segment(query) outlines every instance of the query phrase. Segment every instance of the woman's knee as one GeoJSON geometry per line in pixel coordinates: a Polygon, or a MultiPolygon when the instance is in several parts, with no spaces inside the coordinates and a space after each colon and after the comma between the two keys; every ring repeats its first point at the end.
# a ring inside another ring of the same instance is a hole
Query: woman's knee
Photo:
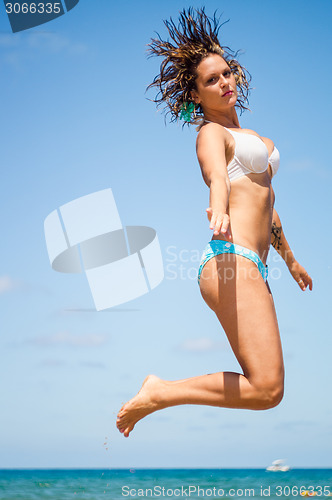
{"type": "Polygon", "coordinates": [[[269,409],[275,407],[282,401],[284,393],[284,377],[282,373],[281,375],[274,378],[265,379],[255,383],[254,385],[256,394],[257,402],[258,409],[269,409]]]}
{"type": "Polygon", "coordinates": [[[284,386],[283,382],[280,382],[273,387],[268,388],[265,394],[266,409],[269,409],[275,407],[282,401],[284,393],[284,386]]]}

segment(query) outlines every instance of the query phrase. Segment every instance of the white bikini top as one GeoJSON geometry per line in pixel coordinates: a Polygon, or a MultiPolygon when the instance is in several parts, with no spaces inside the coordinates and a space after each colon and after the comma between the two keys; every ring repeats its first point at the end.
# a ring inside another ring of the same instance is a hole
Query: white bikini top
{"type": "Polygon", "coordinates": [[[270,156],[269,157],[267,148],[264,142],[257,136],[252,134],[237,132],[225,127],[223,127],[231,133],[235,141],[235,148],[234,157],[228,165],[227,168],[230,181],[232,181],[244,175],[251,173],[262,173],[268,169],[269,163],[272,171],[272,177],[275,175],[279,167],[280,159],[280,155],[278,150],[275,146],[270,156]]]}

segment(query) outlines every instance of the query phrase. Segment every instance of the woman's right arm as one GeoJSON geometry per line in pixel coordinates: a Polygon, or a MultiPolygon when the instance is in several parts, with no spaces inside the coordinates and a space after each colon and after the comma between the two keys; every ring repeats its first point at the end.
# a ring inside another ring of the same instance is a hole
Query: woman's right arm
{"type": "Polygon", "coordinates": [[[231,235],[229,229],[229,216],[227,212],[228,203],[231,187],[230,181],[228,176],[226,160],[225,135],[224,129],[219,124],[211,123],[204,126],[200,131],[197,138],[197,157],[201,168],[203,179],[210,189],[210,207],[206,209],[210,223],[210,229],[214,229],[214,234],[217,235],[221,232],[231,240],[231,235]]]}

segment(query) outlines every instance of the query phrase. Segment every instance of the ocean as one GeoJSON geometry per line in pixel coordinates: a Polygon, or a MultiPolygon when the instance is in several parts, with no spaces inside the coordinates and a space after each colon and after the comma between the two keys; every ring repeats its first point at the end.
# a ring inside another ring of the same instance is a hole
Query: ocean
{"type": "Polygon", "coordinates": [[[263,469],[120,469],[88,470],[84,469],[74,470],[65,469],[47,470],[0,470],[0,500],[50,500],[93,499],[108,498],[113,500],[139,498],[213,498],[217,499],[250,497],[255,498],[305,498],[310,495],[323,498],[332,497],[332,469],[292,469],[286,472],[270,472],[263,469]]]}

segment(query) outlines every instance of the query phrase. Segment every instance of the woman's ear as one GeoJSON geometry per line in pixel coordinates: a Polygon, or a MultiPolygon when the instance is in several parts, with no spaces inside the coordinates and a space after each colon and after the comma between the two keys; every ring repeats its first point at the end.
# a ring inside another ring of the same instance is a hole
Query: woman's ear
{"type": "Polygon", "coordinates": [[[197,104],[201,103],[200,102],[200,100],[196,91],[194,90],[192,90],[190,94],[193,101],[197,104]]]}

